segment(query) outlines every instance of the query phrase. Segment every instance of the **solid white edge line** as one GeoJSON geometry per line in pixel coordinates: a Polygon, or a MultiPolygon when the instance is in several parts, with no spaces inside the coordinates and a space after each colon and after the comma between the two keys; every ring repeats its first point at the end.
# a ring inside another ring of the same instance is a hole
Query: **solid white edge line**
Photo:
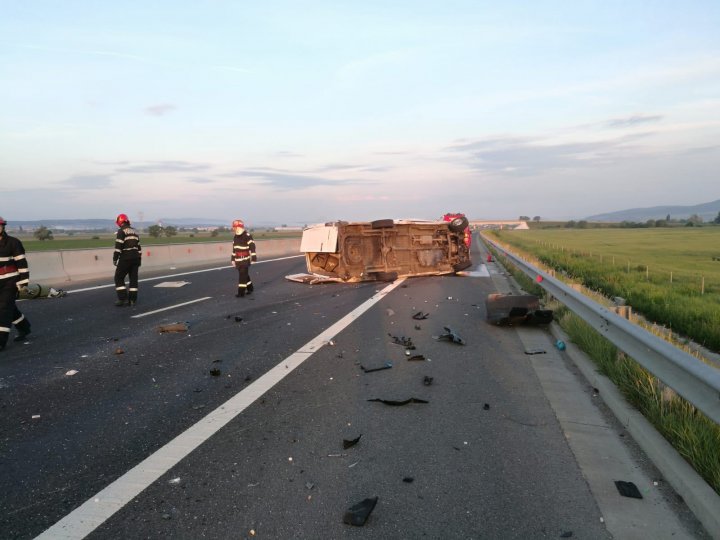
{"type": "Polygon", "coordinates": [[[136,315],[130,317],[132,318],[140,318],[157,313],[184,306],[206,300],[213,297],[203,297],[201,298],[174,305],[158,309],[153,311],[143,313],[136,315]]]}
{"type": "Polygon", "coordinates": [[[203,443],[294,370],[336,335],[406,280],[401,278],[385,287],[317,336],[195,424],[169,442],[38,536],[37,540],[56,539],[83,539],[203,443]]]}
{"type": "MultiPolygon", "coordinates": [[[[232,268],[233,266],[228,264],[224,266],[205,269],[155,277],[142,279],[139,280],[140,283],[181,276],[219,270],[227,268],[232,268]]],[[[72,290],[66,290],[67,294],[96,290],[116,286],[113,284],[102,285],[72,290]]],[[[252,265],[278,261],[283,260],[301,257],[305,257],[304,253],[299,255],[294,255],[290,256],[258,261],[252,264],[252,265]]]]}

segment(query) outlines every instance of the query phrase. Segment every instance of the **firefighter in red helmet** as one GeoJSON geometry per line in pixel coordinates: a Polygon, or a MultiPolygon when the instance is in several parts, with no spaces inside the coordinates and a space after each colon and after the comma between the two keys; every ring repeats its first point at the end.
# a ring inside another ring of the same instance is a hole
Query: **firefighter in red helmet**
{"type": "Polygon", "coordinates": [[[24,249],[20,240],[7,234],[5,230],[7,223],[5,219],[0,216],[0,351],[4,349],[9,338],[11,328],[14,324],[18,334],[13,341],[23,341],[30,332],[30,323],[18,309],[16,305],[16,299],[20,291],[27,287],[29,280],[29,271],[24,249]]]}
{"type": "Polygon", "coordinates": [[[249,275],[249,268],[252,263],[257,261],[255,243],[251,235],[245,228],[243,220],[235,220],[232,224],[234,234],[231,260],[231,264],[234,264],[238,271],[238,285],[236,297],[242,297],[253,292],[254,287],[249,275]]]}
{"type": "Polygon", "coordinates": [[[138,290],[138,276],[142,253],[139,236],[136,230],[131,227],[130,220],[126,214],[119,214],[116,219],[118,229],[116,234],[115,247],[113,255],[113,263],[116,267],[115,276],[115,284],[117,296],[116,306],[120,307],[125,305],[134,306],[137,300],[138,290]],[[129,276],[129,287],[125,285],[125,276],[129,276]]]}

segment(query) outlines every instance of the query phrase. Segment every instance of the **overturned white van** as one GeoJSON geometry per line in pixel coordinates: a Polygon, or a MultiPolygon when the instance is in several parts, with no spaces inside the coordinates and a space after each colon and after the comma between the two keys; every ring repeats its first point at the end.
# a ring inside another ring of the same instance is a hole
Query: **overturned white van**
{"type": "Polygon", "coordinates": [[[300,250],[305,253],[308,274],[298,274],[286,277],[291,280],[312,283],[323,281],[357,282],[362,281],[390,281],[400,277],[452,274],[471,266],[469,249],[464,240],[464,231],[467,226],[467,219],[463,222],[400,220],[385,219],[369,222],[347,222],[341,221],[312,226],[304,229],[300,250]]]}

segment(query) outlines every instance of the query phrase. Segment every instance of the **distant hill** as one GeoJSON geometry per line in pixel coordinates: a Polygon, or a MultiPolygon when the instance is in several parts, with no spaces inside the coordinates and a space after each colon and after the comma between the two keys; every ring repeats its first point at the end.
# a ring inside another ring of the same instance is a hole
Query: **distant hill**
{"type": "Polygon", "coordinates": [[[706,222],[711,222],[717,217],[720,210],[720,200],[691,206],[661,206],[642,208],[636,208],[601,214],[598,214],[584,218],[588,221],[599,222],[621,222],[623,221],[644,222],[651,219],[657,220],[666,218],[669,214],[672,219],[686,219],[695,214],[699,216],[706,222]]]}

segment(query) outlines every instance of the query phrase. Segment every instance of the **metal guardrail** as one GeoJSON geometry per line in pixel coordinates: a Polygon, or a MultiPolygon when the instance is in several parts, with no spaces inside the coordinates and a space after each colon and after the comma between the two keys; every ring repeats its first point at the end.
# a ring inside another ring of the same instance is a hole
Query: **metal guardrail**
{"type": "Polygon", "coordinates": [[[589,324],[604,337],[635,360],[651,373],[704,413],[716,423],[720,424],[720,371],[708,365],[590,299],[544,271],[538,269],[520,257],[483,235],[483,239],[510,259],[526,274],[537,282],[544,289],[589,324]]]}

